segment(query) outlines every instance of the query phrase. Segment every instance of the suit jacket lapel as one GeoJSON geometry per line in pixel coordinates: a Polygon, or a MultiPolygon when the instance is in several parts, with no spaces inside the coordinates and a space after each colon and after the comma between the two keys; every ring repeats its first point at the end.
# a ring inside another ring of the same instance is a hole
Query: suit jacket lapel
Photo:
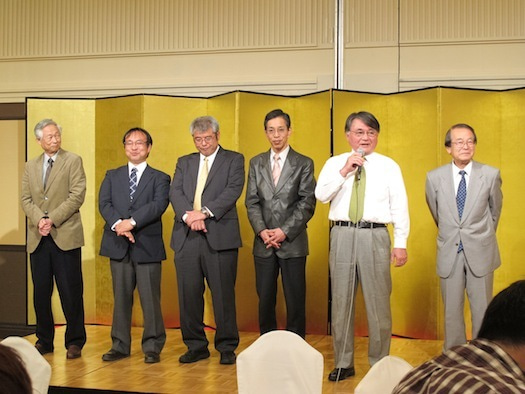
{"type": "Polygon", "coordinates": [[[151,182],[152,178],[151,174],[152,172],[151,168],[147,165],[143,173],[137,186],[137,188],[135,192],[134,201],[139,198],[140,194],[145,190],[149,182],[151,182]]]}
{"type": "Polygon", "coordinates": [[[462,217],[462,222],[466,219],[473,208],[477,201],[478,196],[482,188],[483,182],[484,184],[483,175],[481,169],[482,166],[477,162],[473,162],[472,168],[472,172],[469,176],[469,181],[468,185],[466,198],[465,205],[462,217]]]}
{"type": "MultiPolygon", "coordinates": [[[[209,169],[208,177],[207,178],[203,191],[207,188],[209,184],[217,172],[220,171],[220,167],[224,164],[224,151],[221,146],[220,148],[219,146],[219,150],[213,162],[211,169],[209,169]]],[[[198,170],[198,166],[197,168],[197,174],[195,178],[195,188],[197,183],[198,170]]]]}
{"type": "MultiPolygon", "coordinates": [[[[59,150],[59,151],[54,161],[52,169],[47,182],[46,189],[47,191],[51,185],[64,166],[65,162],[63,150],[59,150]]],[[[43,158],[41,164],[42,164],[40,172],[44,171],[43,170],[43,158]]]]}
{"type": "Polygon", "coordinates": [[[195,194],[196,187],[200,162],[200,153],[197,152],[189,157],[188,170],[189,183],[188,184],[190,189],[187,192],[187,196],[193,201],[195,194]]]}
{"type": "Polygon", "coordinates": [[[454,185],[453,173],[452,168],[452,164],[446,166],[443,171],[441,175],[441,184],[444,194],[451,197],[446,199],[447,203],[449,206],[449,211],[453,213],[453,216],[457,223],[459,223],[459,215],[457,207],[456,198],[456,191],[454,185]]]}
{"type": "Polygon", "coordinates": [[[264,180],[268,183],[271,188],[275,188],[275,186],[273,180],[272,172],[270,154],[271,156],[271,150],[270,150],[262,156],[261,157],[262,162],[261,165],[261,174],[264,180]]]}

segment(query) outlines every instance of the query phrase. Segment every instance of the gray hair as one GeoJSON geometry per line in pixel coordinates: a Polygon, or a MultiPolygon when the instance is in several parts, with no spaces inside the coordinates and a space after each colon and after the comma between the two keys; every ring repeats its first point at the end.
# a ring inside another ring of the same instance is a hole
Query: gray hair
{"type": "Polygon", "coordinates": [[[59,131],[60,136],[62,132],[62,127],[54,121],[51,119],[44,119],[39,122],[35,125],[34,132],[35,136],[39,141],[42,137],[44,128],[50,125],[53,125],[57,127],[59,131]]]}
{"type": "Polygon", "coordinates": [[[219,123],[214,117],[210,116],[202,116],[194,119],[190,125],[190,132],[193,137],[195,132],[204,132],[211,128],[214,134],[217,134],[219,131],[219,123]]]}

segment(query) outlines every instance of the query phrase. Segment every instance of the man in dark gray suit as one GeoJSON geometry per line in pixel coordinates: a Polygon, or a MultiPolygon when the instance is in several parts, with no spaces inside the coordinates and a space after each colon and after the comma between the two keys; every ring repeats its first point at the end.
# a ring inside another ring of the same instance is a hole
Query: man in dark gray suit
{"type": "Polygon", "coordinates": [[[287,320],[286,329],[305,338],[305,304],[306,290],[305,267],[308,250],[307,223],[313,215],[316,203],[315,194],[314,164],[311,159],[296,152],[289,146],[288,139],[292,132],[290,116],[279,108],[268,113],[265,118],[264,127],[271,149],[252,158],[250,164],[245,202],[250,222],[256,235],[253,248],[255,266],[257,291],[259,298],[259,325],[261,334],[277,329],[277,324],[275,311],[277,288],[277,277],[281,274],[287,310],[287,320]]]}
{"type": "Polygon", "coordinates": [[[235,293],[234,289],[236,280],[238,248],[242,245],[236,203],[242,192],[244,184],[244,157],[236,152],[226,150],[219,146],[220,131],[218,121],[209,115],[195,119],[189,127],[198,152],[179,158],[170,190],[170,200],[175,212],[175,217],[171,245],[175,253],[175,263],[177,275],[181,328],[183,340],[189,350],[178,359],[182,363],[192,363],[209,357],[208,342],[204,330],[203,323],[205,278],[211,291],[216,322],[215,347],[221,354],[220,364],[234,364],[236,359],[235,352],[239,342],[239,336],[236,322],[235,293]]]}
{"type": "Polygon", "coordinates": [[[147,165],[146,160],[152,148],[152,138],[146,130],[136,127],[126,132],[123,138],[124,148],[129,161],[127,165],[108,171],[102,183],[99,194],[99,209],[106,223],[102,240],[100,254],[109,257],[113,282],[114,304],[112,331],[112,348],[101,357],[105,361],[113,361],[130,356],[131,338],[131,325],[134,288],[138,288],[144,319],[144,327],[142,346],[146,363],[156,363],[160,361],[160,353],[166,341],[166,336],[161,309],[160,296],[161,274],[161,263],[166,257],[162,234],[162,226],[161,217],[168,205],[168,199],[170,179],[168,175],[147,165]]]}
{"type": "Polygon", "coordinates": [[[441,290],[445,308],[445,350],[467,343],[464,316],[464,295],[466,289],[472,316],[472,339],[477,336],[486,309],[493,296],[493,272],[501,263],[496,236],[496,231],[502,208],[501,176],[499,170],[493,167],[473,161],[477,139],[474,129],[466,124],[456,124],[449,129],[445,137],[445,148],[452,157],[452,162],[429,172],[426,181],[426,200],[439,231],[437,242],[437,272],[440,277],[441,290]]]}

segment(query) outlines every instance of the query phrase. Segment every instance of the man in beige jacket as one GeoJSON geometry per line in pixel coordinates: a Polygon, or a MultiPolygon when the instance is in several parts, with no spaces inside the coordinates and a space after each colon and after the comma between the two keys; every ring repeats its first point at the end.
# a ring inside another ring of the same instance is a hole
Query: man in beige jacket
{"type": "Polygon", "coordinates": [[[53,290],[53,278],[56,282],[67,324],[65,336],[65,346],[67,350],[67,358],[78,358],[86,341],[86,334],[84,324],[83,285],[81,266],[81,248],[84,244],[83,230],[79,210],[84,201],[86,190],[86,180],[81,158],[77,155],[61,149],[61,127],[51,119],[44,119],[35,126],[34,133],[44,152],[36,158],[27,162],[22,181],[22,207],[28,219],[27,240],[27,250],[30,254],[31,269],[34,288],[34,306],[36,314],[36,334],[38,339],[35,346],[42,355],[54,351],[54,322],[51,303],[51,297],[53,290]]]}

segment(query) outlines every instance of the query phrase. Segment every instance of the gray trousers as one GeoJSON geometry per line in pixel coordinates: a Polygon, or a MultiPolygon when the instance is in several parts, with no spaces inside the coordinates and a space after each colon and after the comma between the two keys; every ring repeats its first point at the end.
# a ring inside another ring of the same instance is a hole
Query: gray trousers
{"type": "Polygon", "coordinates": [[[130,354],[131,344],[131,326],[134,288],[137,287],[143,314],[144,328],[142,339],[142,349],[144,353],[151,352],[160,353],[166,341],[166,334],[162,315],[160,299],[161,271],[161,263],[159,262],[141,264],[131,261],[127,255],[123,260],[110,260],[113,285],[114,301],[113,319],[111,332],[112,340],[112,349],[124,354],[130,354]]]}
{"type": "Polygon", "coordinates": [[[447,350],[454,346],[465,344],[467,341],[464,314],[464,310],[465,290],[466,290],[469,302],[472,320],[472,338],[476,338],[480,328],[486,309],[492,298],[493,292],[493,273],[482,277],[476,277],[471,270],[466,259],[463,251],[457,254],[453,270],[449,277],[445,278],[440,278],[440,284],[442,296],[444,304],[445,320],[445,333],[444,350],[447,350]]]}
{"type": "Polygon", "coordinates": [[[371,366],[385,356],[389,354],[392,328],[390,304],[390,295],[392,290],[390,267],[390,238],[386,228],[364,229],[357,229],[350,227],[334,226],[331,231],[330,240],[330,269],[332,292],[332,331],[336,368],[348,368],[354,366],[354,328],[355,298],[358,282],[361,286],[365,303],[368,323],[369,341],[368,358],[371,366]]]}

